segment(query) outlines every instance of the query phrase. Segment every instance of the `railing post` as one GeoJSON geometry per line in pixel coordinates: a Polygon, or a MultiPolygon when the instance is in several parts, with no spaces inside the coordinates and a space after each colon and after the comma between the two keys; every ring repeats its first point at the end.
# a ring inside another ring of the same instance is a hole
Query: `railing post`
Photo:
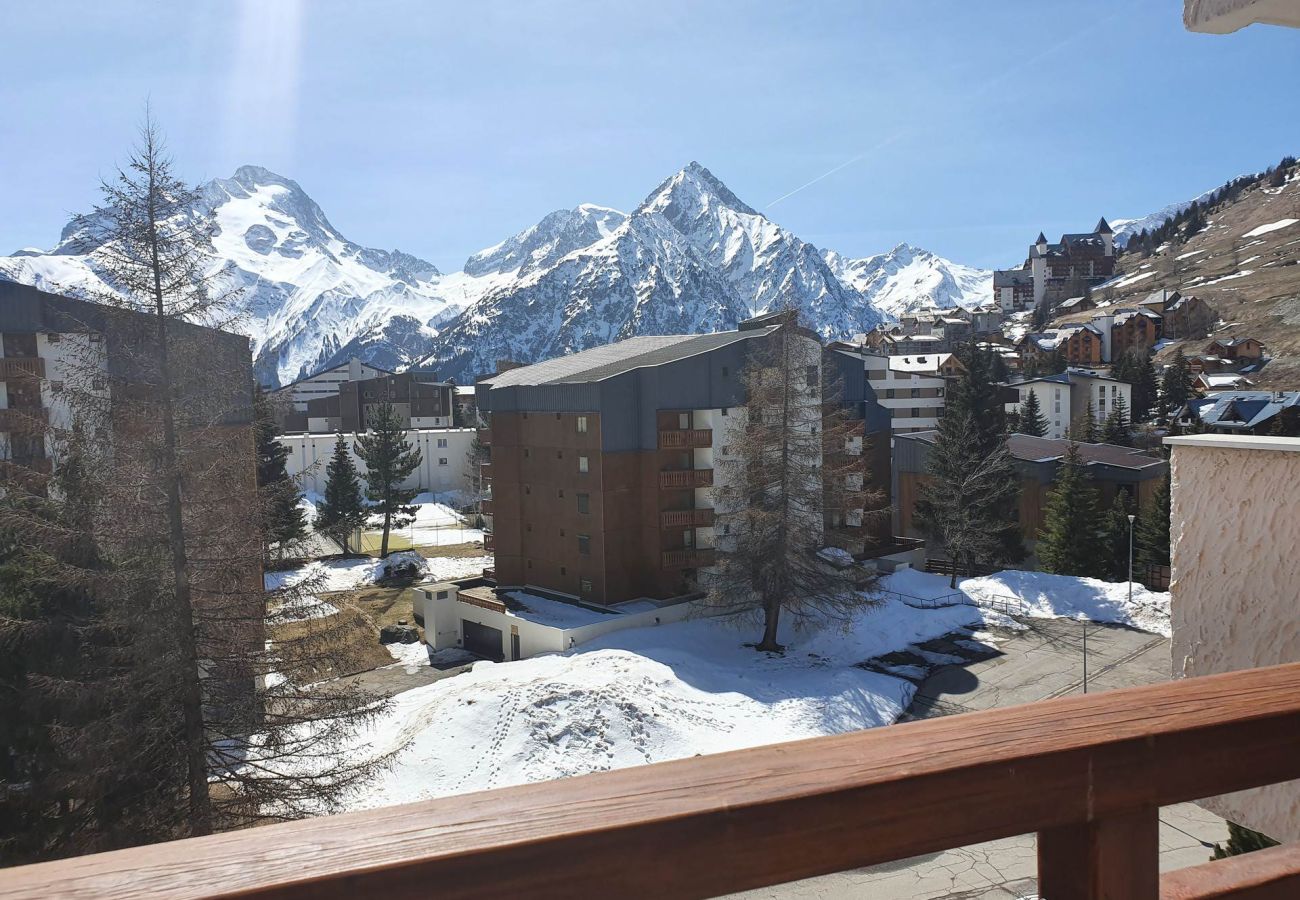
{"type": "Polygon", "coordinates": [[[1159,897],[1158,834],[1158,807],[1147,807],[1132,813],[1091,822],[1059,827],[1039,832],[1037,840],[1039,896],[1045,900],[1134,900],[1159,897]]]}

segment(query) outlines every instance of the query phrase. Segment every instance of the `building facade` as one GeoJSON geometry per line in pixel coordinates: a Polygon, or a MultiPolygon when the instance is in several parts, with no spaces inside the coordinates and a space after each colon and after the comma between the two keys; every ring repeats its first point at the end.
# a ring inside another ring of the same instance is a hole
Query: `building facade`
{"type": "Polygon", "coordinates": [[[1049,243],[1042,232],[1030,247],[1026,261],[1019,269],[994,271],[994,300],[1007,312],[1032,308],[1044,302],[1054,305],[1071,297],[1082,295],[1086,289],[1099,284],[1113,277],[1115,268],[1115,251],[1112,230],[1103,217],[1091,233],[1067,233],[1056,243],[1049,243]]]}
{"type": "Polygon", "coordinates": [[[309,401],[338,395],[341,385],[351,382],[394,374],[353,357],[346,362],[271,391],[270,395],[295,412],[306,413],[309,401]]]}
{"type": "MultiPolygon", "coordinates": [[[[431,493],[462,492],[468,497],[473,491],[473,476],[477,462],[472,453],[476,429],[413,429],[406,432],[407,444],[421,451],[422,463],[400,486],[405,489],[431,493]]],[[[277,440],[290,451],[285,466],[290,477],[296,479],[302,490],[324,495],[327,478],[326,468],[333,454],[337,437],[335,433],[283,433],[277,440]]],[[[341,432],[353,462],[363,479],[368,468],[355,452],[356,432],[341,432]]]]}
{"type": "Polygon", "coordinates": [[[1122,396],[1125,406],[1131,409],[1131,385],[1092,371],[1069,369],[1065,373],[1013,382],[1006,387],[1016,393],[1016,399],[1007,401],[1006,412],[1013,412],[1024,403],[1030,393],[1036,393],[1040,410],[1047,423],[1046,437],[1050,439],[1063,439],[1068,437],[1073,422],[1084,416],[1090,406],[1098,424],[1104,421],[1122,396]]]}
{"type": "MultiPolygon", "coordinates": [[[[488,445],[496,579],[501,588],[535,588],[597,604],[614,604],[637,598],[660,600],[699,591],[702,574],[715,564],[717,547],[727,539],[725,516],[716,499],[724,483],[730,436],[747,422],[743,373],[750,357],[778,328],[761,318],[734,331],[702,335],[644,336],[492,376],[478,383],[477,406],[489,425],[482,438],[488,445]]],[[[795,337],[820,359],[821,343],[809,332],[798,331],[795,337]]],[[[820,391],[821,367],[809,373],[809,390],[820,391]]]]}

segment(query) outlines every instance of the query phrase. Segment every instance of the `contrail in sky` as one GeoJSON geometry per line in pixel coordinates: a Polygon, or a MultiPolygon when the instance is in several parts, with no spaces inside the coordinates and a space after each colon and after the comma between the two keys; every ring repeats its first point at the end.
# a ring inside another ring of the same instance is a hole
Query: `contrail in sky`
{"type": "MultiPolygon", "coordinates": [[[[1085,36],[1105,26],[1120,14],[1116,12],[1071,35],[1055,44],[985,80],[971,92],[968,99],[973,99],[982,95],[997,84],[1051,56],[1085,36]]],[[[763,209],[767,209],[858,162],[880,149],[900,139],[914,129],[903,128],[857,155],[769,202],[763,209]]]]}

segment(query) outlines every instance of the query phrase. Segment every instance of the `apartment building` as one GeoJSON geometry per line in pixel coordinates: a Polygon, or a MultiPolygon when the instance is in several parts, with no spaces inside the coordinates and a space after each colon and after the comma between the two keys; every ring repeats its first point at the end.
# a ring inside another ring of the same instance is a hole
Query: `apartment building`
{"type": "Polygon", "coordinates": [[[1007,312],[1031,308],[1043,302],[1055,303],[1080,294],[1084,288],[1102,283],[1113,276],[1115,264],[1114,232],[1103,217],[1091,233],[1067,233],[1056,243],[1049,243],[1041,231],[1031,246],[1024,264],[1018,269],[994,271],[994,300],[1007,312]]]}
{"type": "MultiPolygon", "coordinates": [[[[1079,443],[1078,448],[1091,483],[1100,492],[1102,509],[1110,509],[1117,494],[1123,493],[1130,502],[1141,506],[1150,502],[1169,467],[1162,456],[1116,445],[1079,443]]],[[[1071,444],[1068,440],[1013,434],[1008,438],[1008,448],[1020,477],[1021,495],[1017,511],[1023,538],[1032,545],[1036,541],[1043,526],[1048,493],[1055,483],[1061,463],[1071,444]]],[[[921,536],[915,520],[915,509],[921,488],[929,479],[928,468],[929,453],[937,437],[936,431],[896,436],[894,457],[894,492],[898,534],[911,537],[921,536]]]]}
{"type": "Polygon", "coordinates": [[[859,353],[868,383],[876,402],[889,413],[892,434],[936,429],[945,409],[948,379],[960,373],[962,364],[953,353],[935,353],[891,355],[864,350],[859,353]]]}
{"type": "Polygon", "coordinates": [[[286,432],[335,433],[339,432],[358,433],[368,430],[371,418],[382,405],[390,404],[408,429],[438,429],[451,427],[455,420],[455,385],[440,381],[434,372],[409,370],[399,374],[390,374],[338,383],[336,393],[307,401],[305,411],[290,413],[281,417],[281,429],[286,432]]]}
{"type": "Polygon", "coordinates": [[[272,397],[289,406],[294,412],[306,413],[309,401],[338,395],[341,385],[351,382],[395,374],[352,357],[347,361],[310,376],[303,378],[270,392],[272,397]]]}
{"type": "MultiPolygon", "coordinates": [[[[0,281],[0,481],[28,479],[40,490],[40,479],[57,468],[60,446],[78,411],[89,413],[82,424],[110,447],[131,427],[141,392],[157,382],[156,326],[151,316],[45,292],[26,285],[0,281]]],[[[257,503],[251,418],[253,377],[249,342],[247,337],[175,321],[169,325],[169,350],[174,360],[202,360],[202,365],[182,365],[174,371],[188,540],[204,549],[189,560],[195,605],[230,614],[231,603],[262,603],[261,538],[253,529],[213,527],[218,522],[244,522],[257,503]]],[[[230,639],[263,646],[260,614],[236,610],[230,639]]],[[[247,672],[227,672],[219,661],[206,671],[208,685],[223,683],[236,691],[251,683],[247,672]]],[[[141,455],[115,460],[125,467],[151,464],[141,455]]]]}
{"type": "Polygon", "coordinates": [[[1016,398],[1006,403],[1006,412],[1013,412],[1025,401],[1030,393],[1036,393],[1040,410],[1047,422],[1047,439],[1066,439],[1073,422],[1085,414],[1090,404],[1094,415],[1099,424],[1114,409],[1119,397],[1131,410],[1131,388],[1129,384],[1094,371],[1079,369],[1068,369],[1065,373],[1013,382],[1006,387],[1015,392],[1016,398]]]}
{"type": "MultiPolygon", "coordinates": [[[[502,587],[533,587],[598,604],[614,604],[637,598],[662,599],[686,595],[701,588],[700,574],[715,563],[716,547],[727,535],[714,499],[723,482],[730,433],[747,422],[743,373],[750,354],[777,330],[772,316],[744,323],[739,330],[703,335],[643,336],[491,376],[478,382],[477,407],[490,425],[481,438],[490,446],[491,509],[496,581],[502,587]]],[[[820,355],[820,342],[808,331],[796,335],[820,355]]],[[[820,371],[808,372],[810,390],[820,390],[820,371]]]]}
{"type": "MultiPolygon", "coordinates": [[[[458,491],[470,493],[473,485],[472,471],[478,463],[470,453],[477,431],[471,428],[409,429],[405,436],[408,445],[421,451],[421,463],[400,486],[405,489],[434,493],[458,491]]],[[[337,438],[335,433],[284,433],[278,437],[279,442],[290,450],[285,464],[289,476],[296,479],[302,490],[323,494],[327,480],[327,466],[334,452],[337,438]]],[[[355,452],[356,432],[341,432],[346,448],[363,479],[368,469],[355,452]]]]}

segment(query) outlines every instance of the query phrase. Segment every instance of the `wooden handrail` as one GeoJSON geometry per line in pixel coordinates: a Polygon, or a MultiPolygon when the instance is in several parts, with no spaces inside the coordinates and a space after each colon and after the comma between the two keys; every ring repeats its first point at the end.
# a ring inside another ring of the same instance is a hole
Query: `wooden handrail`
{"type": "Polygon", "coordinates": [[[1256,898],[1262,900],[1287,900],[1300,896],[1300,844],[1293,843],[1211,862],[1168,873],[1161,879],[1160,900],[1217,900],[1221,898],[1256,898]]]}
{"type": "Polygon", "coordinates": [[[393,807],[130,849],[6,870],[3,888],[7,897],[305,897],[356,900],[358,896],[411,897],[576,897],[611,892],[627,898],[700,897],[759,887],[1036,831],[1041,833],[1040,891],[1054,899],[1101,896],[1101,873],[1137,877],[1122,897],[1155,897],[1155,811],[1157,807],[1300,777],[1300,663],[1053,700],[393,807]],[[1223,765],[1224,759],[1249,760],[1249,765],[1223,765]]]}

